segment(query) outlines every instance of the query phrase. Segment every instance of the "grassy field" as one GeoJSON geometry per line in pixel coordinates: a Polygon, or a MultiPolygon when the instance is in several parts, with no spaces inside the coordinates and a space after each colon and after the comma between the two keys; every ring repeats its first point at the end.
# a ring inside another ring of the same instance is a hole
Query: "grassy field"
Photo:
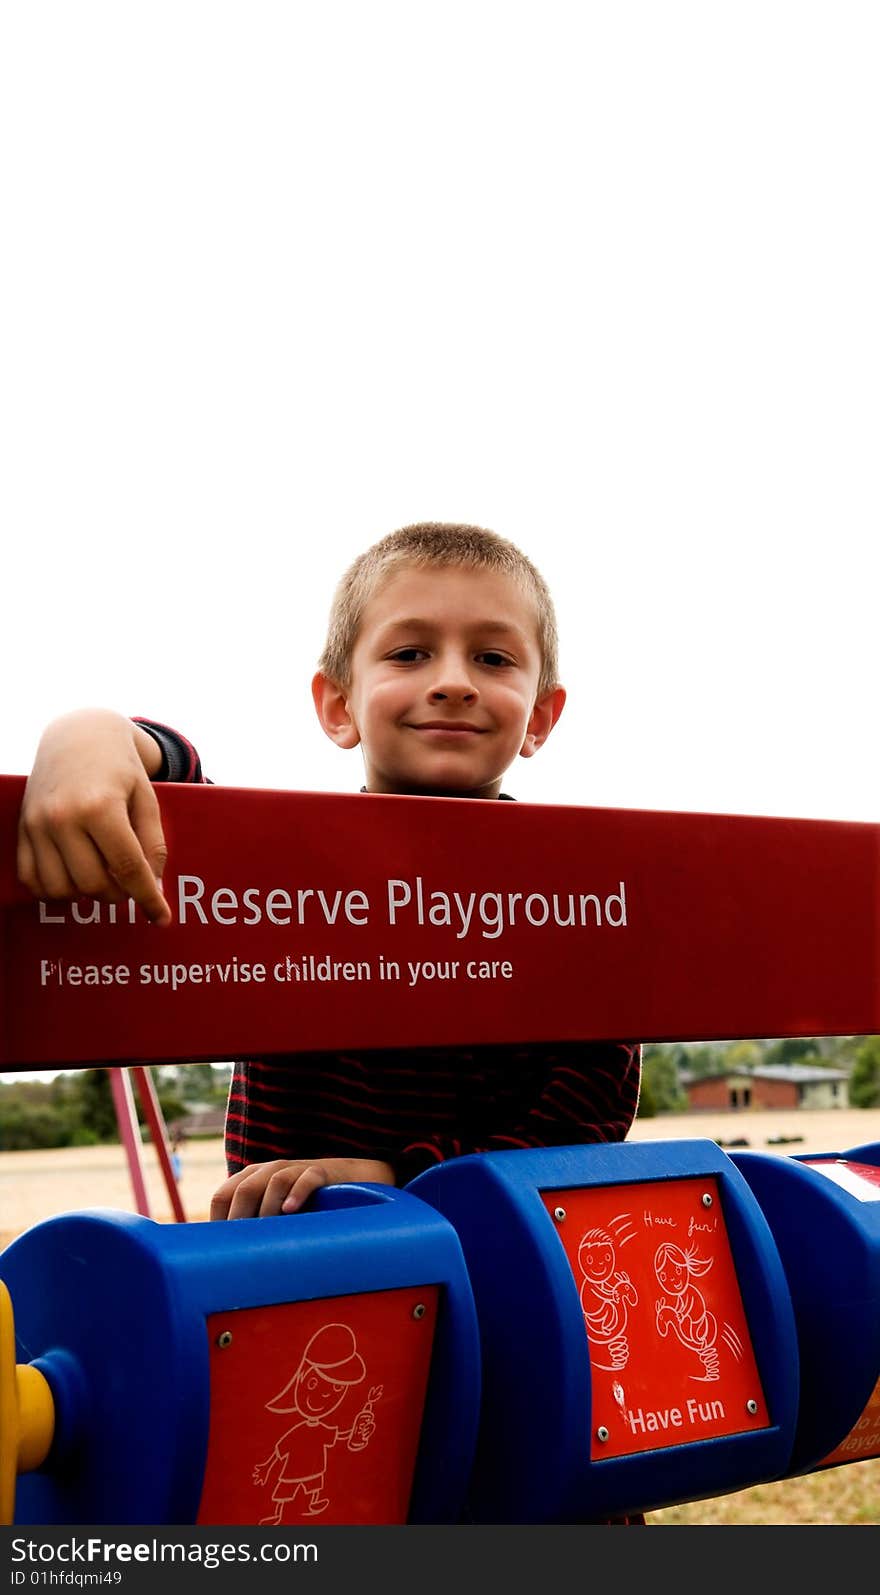
{"type": "Polygon", "coordinates": [[[713,1499],[669,1507],[647,1515],[649,1523],[661,1525],[880,1525],[880,1457],[781,1482],[772,1482],[713,1499]]]}

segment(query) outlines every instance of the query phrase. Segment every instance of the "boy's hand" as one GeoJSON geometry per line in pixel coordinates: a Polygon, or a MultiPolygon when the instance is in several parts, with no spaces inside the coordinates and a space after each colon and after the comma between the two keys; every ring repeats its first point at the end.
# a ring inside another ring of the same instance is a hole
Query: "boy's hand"
{"type": "Polygon", "coordinates": [[[393,1168],[384,1161],[355,1158],[330,1158],[317,1160],[278,1160],[249,1166],[227,1179],[212,1198],[210,1220],[271,1216],[298,1211],[315,1191],[324,1185],[367,1182],[395,1185],[393,1168]]]}
{"type": "Polygon", "coordinates": [[[18,832],[18,875],[23,884],[40,899],[73,899],[84,895],[118,903],[131,896],[154,923],[169,923],[172,915],[159,883],[167,854],[157,799],[148,777],[160,770],[161,754],[155,740],[134,723],[112,711],[95,709],[73,712],[52,722],[43,734],[25,791],[18,832]]]}

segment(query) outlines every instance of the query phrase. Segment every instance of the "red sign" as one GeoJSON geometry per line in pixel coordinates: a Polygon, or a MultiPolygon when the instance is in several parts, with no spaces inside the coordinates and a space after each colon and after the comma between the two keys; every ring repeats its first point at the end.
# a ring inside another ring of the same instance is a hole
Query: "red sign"
{"type": "Polygon", "coordinates": [[[842,1158],[836,1159],[803,1159],[806,1164],[863,1202],[880,1201],[880,1167],[842,1158]]]}
{"type": "Polygon", "coordinates": [[[876,1385],[862,1413],[849,1433],[834,1451],[828,1454],[818,1466],[822,1467],[880,1456],[880,1379],[876,1385]]]}
{"type": "Polygon", "coordinates": [[[877,892],[880,827],[868,824],[607,810],[441,798],[293,793],[172,785],[157,787],[170,853],[164,886],[175,917],[170,927],[150,926],[133,906],[36,904],[15,880],[15,831],[24,778],[0,776],[0,1067],[240,1056],[307,1050],[607,1039],[719,1038],[880,1033],[880,904],[877,892]]]}
{"type": "Polygon", "coordinates": [[[541,1193],[555,1224],[580,1292],[591,1372],[592,1408],[591,1461],[769,1427],[770,1420],[756,1364],[714,1176],[541,1193]]]}
{"type": "Polygon", "coordinates": [[[404,1524],[407,1519],[437,1312],[437,1286],[430,1285],[217,1313],[208,1318],[211,1394],[209,1443],[198,1523],[203,1524],[404,1524]]]}

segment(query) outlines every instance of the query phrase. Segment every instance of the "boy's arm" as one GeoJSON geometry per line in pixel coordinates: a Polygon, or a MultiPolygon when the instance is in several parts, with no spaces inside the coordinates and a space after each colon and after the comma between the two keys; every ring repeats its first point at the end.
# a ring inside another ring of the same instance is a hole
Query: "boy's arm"
{"type": "MultiPolygon", "coordinates": [[[[18,873],[22,883],[40,898],[65,899],[87,896],[115,902],[132,896],[152,922],[167,923],[172,915],[160,885],[167,854],[157,799],[150,781],[168,777],[169,754],[159,730],[189,749],[175,734],[157,726],[151,735],[152,722],[137,723],[109,709],[84,709],[57,718],[43,732],[23,799],[18,832],[18,873]]],[[[201,779],[197,756],[192,749],[195,773],[179,775],[178,779],[201,779]]]]}

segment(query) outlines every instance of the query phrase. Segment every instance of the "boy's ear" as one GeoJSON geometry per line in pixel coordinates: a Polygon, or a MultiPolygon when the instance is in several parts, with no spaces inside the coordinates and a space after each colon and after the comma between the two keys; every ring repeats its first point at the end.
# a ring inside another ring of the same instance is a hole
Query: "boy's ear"
{"type": "Polygon", "coordinates": [[[532,757],[545,742],[562,712],[566,699],[565,689],[561,686],[557,686],[541,698],[537,700],[530,718],[524,742],[520,750],[520,756],[527,758],[532,757]]]}
{"type": "Polygon", "coordinates": [[[348,696],[339,684],[322,673],[317,671],[312,682],[312,695],[318,717],[324,732],[338,746],[344,749],[352,749],[360,743],[360,735],[350,712],[348,696]]]}

